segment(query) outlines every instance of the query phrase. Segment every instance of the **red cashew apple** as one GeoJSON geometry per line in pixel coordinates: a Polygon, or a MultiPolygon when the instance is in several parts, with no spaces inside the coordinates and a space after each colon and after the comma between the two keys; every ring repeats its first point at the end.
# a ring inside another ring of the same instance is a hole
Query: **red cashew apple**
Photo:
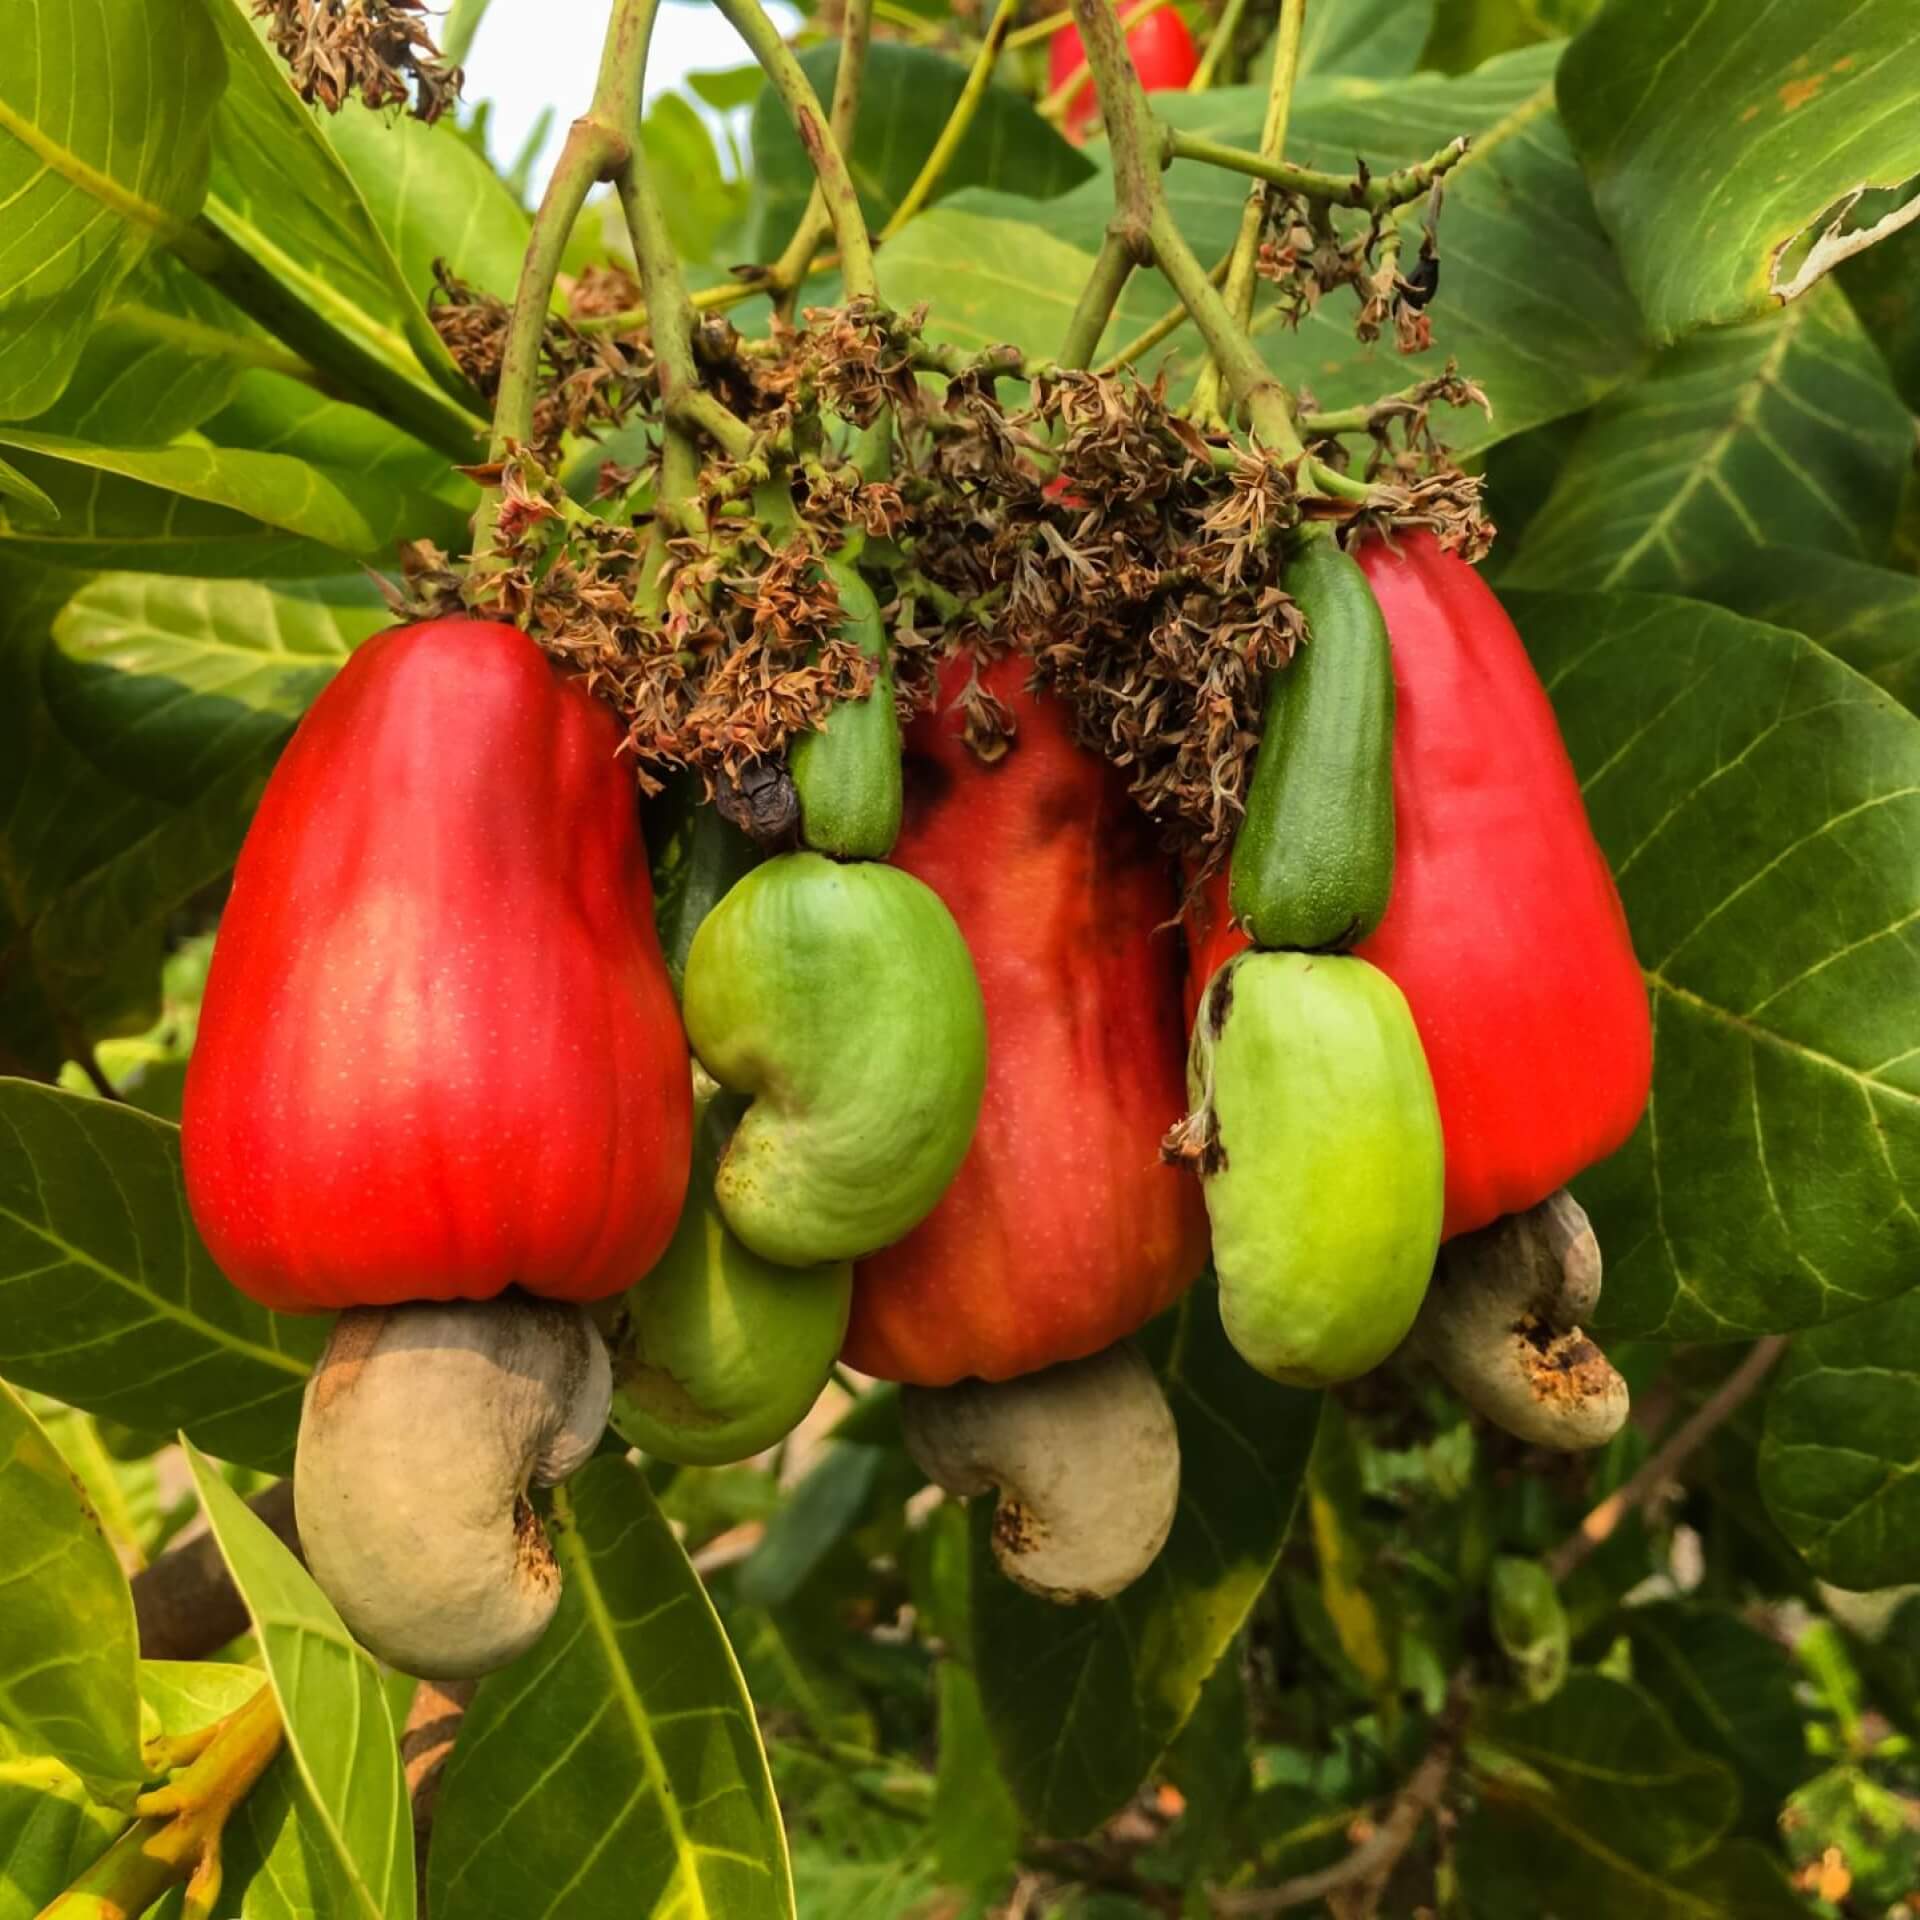
{"type": "MultiPolygon", "coordinates": [[[[1198,67],[1198,55],[1187,26],[1173,6],[1165,5],[1144,17],[1127,35],[1126,46],[1143,88],[1146,92],[1185,90],[1198,67]]],[[[1049,44],[1049,92],[1054,92],[1087,66],[1079,29],[1070,24],[1059,29],[1049,44]]],[[[1098,118],[1099,107],[1091,74],[1072,94],[1067,105],[1062,129],[1069,140],[1080,143],[1098,118]]],[[[1128,0],[1125,11],[1138,1],[1128,0]]]]}

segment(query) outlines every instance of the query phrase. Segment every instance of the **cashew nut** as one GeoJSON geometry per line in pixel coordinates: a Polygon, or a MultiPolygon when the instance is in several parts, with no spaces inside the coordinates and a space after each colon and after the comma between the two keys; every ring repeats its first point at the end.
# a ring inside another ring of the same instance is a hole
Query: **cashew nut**
{"type": "Polygon", "coordinates": [[[1021,1587],[1060,1604],[1108,1598],[1125,1588],[1151,1565],[1171,1531],[1179,1490],[1179,1443],[1173,1417],[1152,1370],[1133,1348],[1124,1345],[997,1384],[972,1379],[945,1388],[902,1388],[901,1412],[908,1450],[932,1482],[961,1497],[999,1490],[993,1528],[994,1555],[1003,1571],[1021,1587]]]}
{"type": "Polygon", "coordinates": [[[1598,1305],[1602,1274],[1601,1250],[1582,1207],[1563,1189],[1539,1205],[1442,1245],[1435,1278],[1405,1350],[1428,1361],[1460,1396],[1495,1425],[1531,1444],[1569,1452],[1605,1444],[1624,1424],[1630,1406],[1627,1385],[1579,1323],[1598,1305]]]}
{"type": "Polygon", "coordinates": [[[561,1575],[544,1530],[525,1495],[530,1481],[549,1486],[565,1479],[592,1455],[607,1422],[612,1382],[605,1348],[584,1312],[570,1304],[509,1295],[492,1300],[352,1309],[342,1314],[305,1394],[295,1473],[295,1509],[309,1569],[355,1636],[383,1661],[426,1679],[477,1677],[509,1662],[539,1639],[557,1606],[561,1575]]]}

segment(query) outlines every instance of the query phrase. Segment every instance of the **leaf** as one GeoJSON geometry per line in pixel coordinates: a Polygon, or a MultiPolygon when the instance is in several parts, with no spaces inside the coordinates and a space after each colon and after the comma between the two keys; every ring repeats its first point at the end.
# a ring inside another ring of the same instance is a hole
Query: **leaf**
{"type": "Polygon", "coordinates": [[[1363,1495],[1361,1465],[1354,1431],[1338,1401],[1330,1399],[1322,1413],[1308,1468],[1307,1501],[1322,1600],[1341,1649],[1387,1717],[1392,1716],[1399,1661],[1399,1629],[1389,1587],[1379,1579],[1374,1545],[1362,1519],[1363,1495]]]}
{"type": "Polygon", "coordinates": [[[181,1426],[222,1457],[277,1471],[290,1464],[303,1382],[328,1330],[325,1319],[274,1316],[245,1298],[220,1275],[190,1223],[182,1190],[177,1129],[138,1112],[21,1081],[0,1081],[0,1368],[8,1378],[104,1416],[149,1430],[181,1426]]]}
{"type": "Polygon", "coordinates": [[[228,58],[230,80],[214,123],[213,161],[205,207],[206,222],[238,257],[210,270],[213,281],[252,314],[273,314],[276,332],[360,391],[371,377],[374,389],[408,409],[404,424],[464,458],[477,444],[480,421],[470,407],[462,379],[351,178],[236,0],[207,0],[228,58]]]}
{"type": "Polygon", "coordinates": [[[222,87],[223,62],[201,0],[104,0],[86,13],[84,25],[33,0],[0,0],[0,44],[10,51],[0,67],[0,204],[7,212],[0,238],[0,420],[37,414],[59,397],[98,318],[157,236],[196,213],[207,183],[209,110],[222,87]]]}
{"type": "Polygon", "coordinates": [[[161,1734],[172,1737],[185,1736],[232,1713],[253,1697],[263,1680],[259,1668],[225,1662],[142,1659],[139,1664],[138,1681],[141,1700],[151,1712],[161,1734]]]}
{"type": "Polygon", "coordinates": [[[1467,73],[1500,54],[1565,35],[1597,10],[1600,0],[1437,0],[1433,28],[1417,64],[1451,73],[1467,73]]]}
{"type": "Polygon", "coordinates": [[[1299,74],[1316,80],[1348,76],[1369,80],[1393,79],[1410,73],[1422,63],[1420,56],[1433,20],[1435,0],[1346,0],[1344,5],[1314,7],[1308,12],[1302,31],[1299,74]]]}
{"type": "MultiPolygon", "coordinates": [[[[1657,338],[1667,341],[1694,328],[1744,320],[1801,293],[1865,237],[1838,231],[1863,190],[1897,188],[1920,170],[1920,66],[1912,58],[1913,15],[1907,0],[1855,0],[1809,13],[1802,0],[1690,0],[1649,13],[1642,0],[1611,0],[1568,48],[1558,81],[1561,108],[1632,286],[1657,338]]],[[[1920,194],[1882,215],[1884,231],[1920,215],[1920,194]]]]}
{"type": "Polygon", "coordinates": [[[206,1516],[258,1635],[265,1672],[281,1711],[288,1754],[298,1781],[297,1815],[323,1868],[329,1920],[413,1920],[415,1887],[411,1814],[396,1739],[375,1660],[353,1641],[332,1606],[292,1553],[189,1442],[188,1459],[206,1516]]]}
{"type": "Polygon", "coordinates": [[[436,1920],[485,1920],[507,1911],[523,1918],[605,1912],[791,1920],[795,1905],[785,1843],[750,1703],[712,1606],[640,1474],[620,1458],[599,1458],[555,1494],[555,1543],[564,1576],[559,1610],[543,1641],[512,1667],[483,1681],[448,1765],[436,1807],[427,1901],[436,1920]],[[514,1818],[538,1795],[537,1818],[514,1818]]]}
{"type": "Polygon", "coordinates": [[[970,1666],[950,1655],[940,1660],[937,1672],[939,1744],[933,1815],[935,1847],[942,1879],[961,1886],[982,1887],[998,1883],[1013,1866],[1021,1834],[1020,1814],[995,1766],[977,1681],[970,1666]]]}
{"type": "Polygon", "coordinates": [[[373,584],[360,577],[282,585],[108,573],[87,584],[59,613],[44,680],[49,707],[64,733],[125,785],[185,805],[237,765],[255,765],[281,742],[356,644],[392,624],[393,616],[373,584]]]}
{"type": "Polygon", "coordinates": [[[1059,1836],[1085,1832],[1125,1804],[1190,1715],[1208,1676],[1238,1631],[1278,1559],[1296,1509],[1320,1408],[1320,1396],[1273,1386],[1241,1362],[1220,1328],[1213,1287],[1203,1280],[1141,1339],[1160,1368],[1181,1444],[1181,1500],[1169,1541],[1148,1573],[1114,1600],[1065,1610],[1026,1594],[998,1573],[987,1540],[992,1502],[975,1502],[972,1605],[974,1665],[994,1747],[1018,1807],[1036,1829],[1059,1836]]]}
{"type": "Polygon", "coordinates": [[[1911,710],[1920,713],[1920,578],[1811,549],[1780,547],[1746,555],[1738,567],[1707,581],[1701,595],[1742,615],[1803,634],[1876,683],[1911,710]]]}
{"type": "Polygon", "coordinates": [[[8,1545],[0,1567],[0,1719],[80,1776],[92,1798],[111,1805],[128,1806],[143,1782],[134,1614],[128,1582],[89,1502],[58,1451],[16,1392],[0,1379],[0,1536],[8,1545]]]}
{"type": "Polygon", "coordinates": [[[347,171],[398,264],[402,281],[423,308],[436,288],[435,260],[443,260],[458,277],[501,299],[512,301],[531,227],[525,211],[479,152],[447,124],[429,125],[408,114],[373,110],[351,99],[336,114],[315,116],[321,131],[347,171]]]}
{"type": "Polygon", "coordinates": [[[125,1824],[125,1814],[91,1800],[78,1775],[28,1741],[0,1725],[0,1920],[34,1920],[91,1860],[103,1853],[125,1824]]]}
{"type": "MultiPolygon", "coordinates": [[[[881,40],[870,47],[863,84],[862,109],[849,160],[869,227],[879,232],[911,186],[958,99],[968,73],[961,63],[931,50],[881,40]]],[[[1037,201],[1061,192],[1093,174],[1093,165],[1041,118],[1027,98],[1002,86],[990,86],[935,190],[935,200],[969,186],[1000,187],[1037,201]]],[[[813,176],[783,104],[768,86],[755,102],[749,136],[756,180],[753,255],[766,260],[779,255],[812,193],[813,176]]],[[[803,51],[800,61],[823,104],[831,101],[839,53],[837,41],[803,51]]]]}
{"type": "Polygon", "coordinates": [[[402,538],[427,537],[452,548],[461,545],[465,522],[451,505],[371,473],[354,473],[277,454],[211,446],[102,449],[82,441],[14,429],[0,431],[0,449],[51,497],[60,514],[59,524],[19,523],[0,505],[0,542],[25,540],[43,563],[85,568],[136,568],[143,571],[252,577],[334,573],[345,559],[386,563],[402,538]]]}
{"type": "MultiPolygon", "coordinates": [[[[1422,161],[1459,134],[1472,135],[1473,151],[1449,178],[1440,233],[1442,288],[1432,308],[1436,348],[1412,357],[1354,341],[1352,296],[1338,293],[1292,332],[1264,299],[1254,320],[1257,343],[1278,374],[1328,408],[1357,404],[1439,372],[1452,357],[1484,387],[1494,408],[1490,418],[1474,408],[1437,421],[1437,432],[1456,451],[1472,451],[1590,405],[1646,359],[1641,323],[1552,107],[1553,48],[1513,55],[1460,80],[1428,73],[1378,85],[1347,85],[1304,97],[1293,117],[1288,156],[1303,163],[1349,171],[1359,154],[1378,171],[1422,161]],[[1537,271],[1543,233],[1552,235],[1553,272],[1537,271]]],[[[1041,207],[1004,193],[965,192],[941,211],[1028,222],[1052,239],[991,236],[982,258],[919,240],[924,279],[887,260],[917,238],[912,227],[880,253],[883,282],[896,302],[932,299],[931,333],[946,338],[948,300],[968,299],[963,270],[971,261],[995,286],[972,293],[968,340],[1027,339],[1029,313],[1068,312],[1087,271],[1058,257],[1062,242],[1092,257],[1111,212],[1112,180],[1105,174],[1041,207]]],[[[1224,255],[1237,233],[1246,182],[1211,166],[1181,160],[1165,176],[1170,203],[1190,244],[1209,265],[1224,255]]],[[[1244,90],[1156,97],[1156,112],[1187,131],[1243,146],[1258,145],[1262,94],[1244,90]]],[[[1136,274],[1101,350],[1109,353],[1171,308],[1173,292],[1157,275],[1136,274]]],[[[1141,364],[1143,373],[1168,365],[1173,398],[1186,394],[1196,370],[1197,336],[1188,324],[1141,364]]]]}
{"type": "Polygon", "coordinates": [[[132,1571],[145,1566],[163,1522],[158,1470],[151,1456],[124,1461],[107,1449],[96,1418],[46,1395],[26,1394],[28,1407],[58,1451],[83,1492],[120,1565],[132,1571]]]}
{"type": "Polygon", "coordinates": [[[1912,856],[1920,810],[1920,721],[1806,641],[1699,604],[1643,595],[1517,595],[1509,603],[1554,702],[1597,835],[1618,879],[1652,1000],[1656,1063],[1649,1111],[1628,1144],[1575,1183],[1605,1250],[1607,1273],[1598,1324],[1632,1337],[1721,1341],[1833,1319],[1910,1287],[1920,1267],[1920,1223],[1906,1197],[1920,1182],[1920,1054],[1911,1025],[1920,937],[1920,871],[1912,856]]]}
{"type": "Polygon", "coordinates": [[[1920,1342],[1920,1294],[1909,1292],[1878,1307],[1811,1332],[1792,1344],[1769,1393],[1759,1464],[1761,1490],[1768,1509],[1794,1546],[1820,1576],[1846,1589],[1880,1588],[1920,1579],[1920,1342]]]}
{"type": "Polygon", "coordinates": [[[1553,1699],[1514,1709],[1482,1713],[1473,1727],[1470,1751],[1475,1772],[1488,1795],[1527,1805],[1553,1825],[1585,1836],[1590,1844],[1652,1872],[1673,1872],[1704,1856],[1726,1832],[1737,1812],[1740,1791],[1730,1768],[1687,1747],[1655,1698],[1642,1689],[1589,1670],[1574,1670],[1553,1699]]]}
{"type": "Polygon", "coordinates": [[[1909,408],[1920,409],[1920,226],[1911,226],[1841,265],[1837,276],[1849,300],[1887,362],[1897,387],[1909,408]]]}
{"type": "Polygon", "coordinates": [[[679,95],[667,93],[653,101],[642,122],[641,135],[646,163],[662,206],[670,238],[683,260],[702,266],[730,264],[747,244],[742,229],[751,191],[747,183],[727,178],[706,121],[679,95]]]}
{"type": "Polygon", "coordinates": [[[1795,544],[1869,561],[1884,556],[1911,453],[1911,433],[1880,361],[1839,293],[1827,288],[1769,320],[1692,339],[1666,352],[1645,378],[1603,400],[1502,578],[1503,586],[1624,587],[1681,592],[1728,568],[1745,552],[1795,544]]]}
{"type": "Polygon", "coordinates": [[[1687,1743],[1730,1766],[1743,1787],[1741,1829],[1761,1839],[1775,1834],[1781,1805],[1814,1769],[1807,1748],[1805,1716],[1795,1698],[1796,1671],[1789,1653],[1775,1640],[1732,1613],[1700,1606],[1669,1603],[1626,1608],[1620,1620],[1632,1646],[1634,1678],[1660,1701],[1687,1743]]]}
{"type": "Polygon", "coordinates": [[[887,1455],[880,1447],[835,1440],[823,1447],[819,1456],[766,1527],[761,1540],[736,1573],[735,1585],[741,1601],[751,1606],[770,1609],[786,1606],[837,1544],[852,1531],[867,1508],[887,1455]]]}

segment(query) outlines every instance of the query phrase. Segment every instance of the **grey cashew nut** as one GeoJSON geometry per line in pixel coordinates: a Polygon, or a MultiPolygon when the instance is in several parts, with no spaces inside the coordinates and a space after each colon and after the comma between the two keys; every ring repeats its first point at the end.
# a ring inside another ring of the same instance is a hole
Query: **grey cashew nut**
{"type": "Polygon", "coordinates": [[[586,1313],[570,1304],[507,1295],[494,1300],[351,1309],[342,1314],[305,1394],[294,1480],[296,1512],[308,1567],[355,1637],[388,1664],[425,1679],[464,1679],[504,1666],[540,1638],[558,1603],[561,1575],[544,1531],[526,1497],[527,1485],[561,1482],[591,1457],[606,1425],[612,1388],[607,1354],[586,1313]]]}
{"type": "Polygon", "coordinates": [[[1004,1572],[1024,1589],[1061,1604],[1112,1597],[1145,1572],[1167,1540],[1179,1495],[1179,1444],[1175,1422],[1153,1371],[1133,1348],[1126,1345],[997,1384],[971,1379],[945,1388],[904,1387],[901,1412],[908,1450],[932,1482],[959,1496],[999,1491],[992,1532],[996,1559],[1004,1572]]]}
{"type": "Polygon", "coordinates": [[[1435,1277],[1405,1350],[1433,1365],[1457,1394],[1498,1427],[1531,1444],[1570,1452],[1600,1446],[1620,1430],[1630,1409],[1627,1385],[1580,1323],[1598,1306],[1603,1268],[1597,1239],[1579,1202],[1562,1189],[1540,1205],[1443,1244],[1435,1277]]]}

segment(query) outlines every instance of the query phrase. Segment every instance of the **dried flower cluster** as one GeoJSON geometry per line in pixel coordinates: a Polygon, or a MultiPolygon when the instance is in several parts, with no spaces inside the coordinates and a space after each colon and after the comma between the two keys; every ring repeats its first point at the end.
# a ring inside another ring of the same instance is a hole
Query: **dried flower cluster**
{"type": "Polygon", "coordinates": [[[357,93],[369,109],[404,104],[421,120],[432,123],[458,99],[462,70],[444,61],[424,25],[425,0],[254,0],[253,15],[269,20],[268,35],[302,99],[335,113],[357,93]]]}
{"type": "MultiPolygon", "coordinates": [[[[1410,273],[1401,272],[1402,229],[1397,208],[1373,212],[1365,221],[1343,227],[1333,207],[1276,189],[1268,193],[1257,265],[1260,275],[1277,286],[1276,310],[1289,325],[1298,326],[1328,294],[1343,286],[1353,288],[1359,303],[1354,330],[1361,342],[1373,342],[1390,323],[1397,348],[1403,355],[1423,351],[1432,345],[1431,321],[1427,309],[1438,287],[1440,265],[1435,237],[1442,186],[1436,181],[1430,189],[1420,252],[1410,273]]],[[[1368,177],[1363,165],[1355,181],[1363,189],[1368,177]]]]}

